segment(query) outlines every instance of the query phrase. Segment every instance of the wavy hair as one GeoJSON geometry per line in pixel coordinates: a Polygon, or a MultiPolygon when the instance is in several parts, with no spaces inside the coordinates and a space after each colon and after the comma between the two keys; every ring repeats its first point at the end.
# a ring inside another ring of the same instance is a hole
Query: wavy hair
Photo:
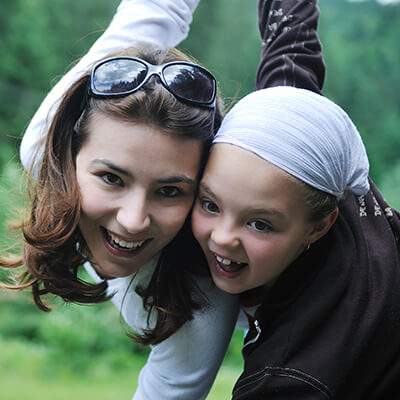
{"type": "MultiPolygon", "coordinates": [[[[65,94],[57,110],[47,133],[44,154],[40,162],[41,166],[37,180],[31,183],[31,204],[30,215],[19,227],[23,233],[24,241],[23,252],[17,260],[1,258],[0,265],[7,268],[25,267],[16,285],[6,285],[13,289],[31,289],[36,306],[43,311],[51,311],[42,296],[50,294],[58,296],[67,302],[86,303],[98,303],[109,299],[106,292],[107,283],[93,284],[82,280],[78,273],[83,263],[90,260],[90,252],[79,228],[80,212],[80,194],[75,172],[75,158],[88,136],[88,122],[92,113],[99,113],[114,119],[154,125],[167,134],[193,138],[204,143],[200,175],[204,166],[212,139],[222,120],[222,100],[218,97],[216,109],[192,106],[179,101],[163,87],[157,78],[153,77],[139,90],[129,95],[116,98],[103,98],[89,97],[82,114],[81,107],[90,79],[89,70],[82,77],[73,84],[65,94]]],[[[198,290],[192,276],[207,271],[202,253],[191,232],[188,217],[183,227],[173,240],[162,251],[156,268],[148,287],[136,287],[136,291],[141,295],[149,316],[154,311],[157,316],[155,326],[141,335],[131,334],[132,339],[142,344],[157,344],[172,334],[188,320],[193,319],[193,311],[205,305],[205,299],[198,290]]],[[[108,56],[125,55],[139,57],[153,64],[160,64],[174,60],[193,61],[176,49],[161,50],[145,46],[140,48],[126,50],[108,56]]]]}

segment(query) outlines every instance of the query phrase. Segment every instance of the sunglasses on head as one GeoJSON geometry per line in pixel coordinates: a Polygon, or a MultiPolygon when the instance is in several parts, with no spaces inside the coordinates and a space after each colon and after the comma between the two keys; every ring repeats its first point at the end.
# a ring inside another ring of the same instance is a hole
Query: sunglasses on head
{"type": "Polygon", "coordinates": [[[158,76],[163,86],[179,100],[188,103],[199,106],[214,108],[216,100],[216,81],[212,74],[200,66],[189,62],[179,61],[170,62],[160,65],[154,65],[136,57],[120,56],[106,59],[95,65],[91,72],[90,87],[90,94],[97,96],[104,96],[106,97],[127,95],[138,90],[154,75],[158,76]]]}

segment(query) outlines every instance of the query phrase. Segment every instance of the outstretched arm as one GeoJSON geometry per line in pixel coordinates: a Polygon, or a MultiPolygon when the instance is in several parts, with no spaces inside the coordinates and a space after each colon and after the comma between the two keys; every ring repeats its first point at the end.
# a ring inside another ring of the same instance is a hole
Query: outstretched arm
{"type": "Polygon", "coordinates": [[[129,47],[144,41],[170,47],[174,47],[187,37],[193,13],[200,0],[122,0],[108,28],[103,34],[93,45],[88,52],[57,84],[49,93],[33,117],[23,137],[20,149],[20,155],[23,166],[27,170],[34,167],[32,172],[36,175],[39,165],[33,165],[35,160],[40,160],[43,148],[43,142],[49,122],[52,118],[58,102],[69,86],[93,63],[111,52],[129,47]]]}
{"type": "Polygon", "coordinates": [[[317,0],[260,0],[258,8],[260,33],[263,44],[261,58],[257,74],[257,89],[282,85],[299,87],[321,93],[325,75],[325,66],[321,51],[321,45],[317,33],[319,10],[317,6],[317,0]]]}

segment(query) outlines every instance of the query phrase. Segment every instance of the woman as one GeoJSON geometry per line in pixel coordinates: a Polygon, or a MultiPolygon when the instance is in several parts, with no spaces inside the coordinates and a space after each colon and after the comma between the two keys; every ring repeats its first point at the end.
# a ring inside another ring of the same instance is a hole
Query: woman
{"type": "MultiPolygon", "coordinates": [[[[32,207],[29,219],[21,226],[25,239],[23,256],[15,263],[2,262],[3,266],[14,267],[27,266],[17,288],[31,288],[36,305],[45,312],[49,309],[42,298],[47,294],[54,294],[69,302],[96,303],[106,300],[116,292],[124,295],[116,299],[128,323],[137,333],[136,341],[145,344],[159,344],[179,330],[174,340],[185,334],[198,344],[206,345],[204,330],[217,327],[215,333],[221,335],[221,340],[211,344],[215,357],[210,364],[197,365],[197,349],[187,353],[195,357],[194,368],[180,377],[181,366],[165,375],[174,379],[168,395],[202,397],[208,392],[224,354],[236,319],[236,300],[216,290],[206,275],[199,270],[202,255],[198,253],[186,220],[192,205],[203,160],[213,134],[213,125],[218,126],[220,111],[215,101],[215,81],[207,71],[192,63],[177,51],[156,51],[148,48],[141,52],[126,51],[118,56],[104,59],[68,89],[58,108],[47,135],[39,173],[32,192],[32,207]],[[79,275],[80,266],[87,261],[91,262],[90,272],[98,281],[97,285],[84,281],[79,275]],[[162,67],[163,84],[150,74],[158,65],[162,67]],[[137,305],[141,311],[139,315],[129,313],[137,305]],[[123,297],[129,290],[130,296],[125,301],[123,297]],[[199,91],[198,86],[211,90],[199,91]],[[90,94],[82,104],[88,89],[90,94]],[[192,79],[188,82],[186,78],[188,73],[192,79]]],[[[142,388],[143,398],[150,398],[162,385],[149,388],[147,384],[142,388]]],[[[176,364],[182,359],[175,356],[176,364]]]]}
{"type": "MultiPolygon", "coordinates": [[[[221,110],[216,94],[216,83],[211,74],[177,51],[148,46],[124,51],[102,60],[72,84],[59,103],[45,137],[46,141],[33,191],[33,205],[30,218],[22,227],[25,237],[24,254],[15,264],[3,260],[2,265],[8,267],[25,265],[27,269],[20,282],[19,288],[31,287],[36,305],[41,309],[49,310],[42,298],[49,293],[57,295],[68,301],[91,303],[103,301],[112,296],[128,323],[137,333],[135,339],[141,343],[156,345],[141,373],[135,399],[167,398],[203,398],[207,395],[226,350],[237,315],[237,299],[216,289],[207,275],[201,272],[193,259],[197,246],[185,221],[192,205],[198,180],[211,139],[221,119],[221,110]],[[97,284],[83,281],[78,273],[82,264],[88,260],[87,267],[97,284]],[[210,343],[208,335],[211,331],[220,338],[210,343]],[[206,344],[214,357],[203,351],[206,344]],[[178,345],[181,353],[175,351],[178,345]]],[[[201,255],[199,251],[197,262],[201,266],[201,255]]]]}
{"type": "MultiPolygon", "coordinates": [[[[139,378],[139,388],[134,398],[203,398],[211,384],[228,342],[236,313],[236,297],[218,298],[222,295],[207,289],[207,296],[212,304],[212,294],[216,293],[215,307],[207,308],[209,314],[195,311],[193,320],[187,322],[171,336],[153,347],[150,357],[139,378]]],[[[324,67],[316,31],[318,12],[315,2],[287,0],[276,2],[260,1],[260,30],[265,44],[259,71],[259,81],[269,85],[286,84],[298,84],[313,90],[320,90],[323,81],[324,67]],[[270,26],[276,27],[271,31],[270,26]]],[[[163,1],[136,1],[123,1],[110,27],[78,65],[69,72],[50,93],[33,119],[24,137],[21,147],[21,159],[27,169],[33,167],[37,174],[39,161],[32,165],[32,153],[44,154],[40,143],[46,132],[46,120],[49,110],[80,73],[100,55],[104,56],[103,49],[112,50],[134,44],[139,37],[131,34],[145,29],[146,39],[165,39],[170,46],[188,30],[182,28],[182,20],[190,21],[188,10],[193,11],[196,2],[186,1],[178,7],[163,1]],[[155,18],[163,23],[159,25],[149,24],[155,18]],[[136,12],[139,6],[143,13],[136,12]],[[161,14],[165,7],[165,15],[161,14]]],[[[130,279],[122,277],[107,280],[108,292],[114,294],[113,300],[131,327],[141,330],[146,326],[147,310],[143,309],[141,297],[130,287],[130,279]]],[[[154,271],[153,259],[137,272],[134,283],[141,282],[145,288],[154,271]]],[[[105,222],[97,224],[106,229],[104,237],[112,247],[114,228],[105,222]]],[[[121,182],[114,172],[107,170],[107,174],[99,174],[108,183],[117,184],[121,182]]],[[[139,237],[137,241],[123,240],[122,247],[135,247],[148,237],[139,237]]],[[[103,281],[96,271],[86,263],[86,267],[97,283],[103,281]]],[[[99,271],[103,277],[118,276],[118,270],[99,271]]],[[[53,117],[56,107],[52,107],[49,122],[53,117]]],[[[104,126],[103,121],[97,121],[99,127],[104,126]]],[[[207,280],[201,288],[207,287],[207,280]]],[[[76,128],[83,128],[80,123],[76,128]]],[[[117,142],[112,138],[111,143],[117,142]]],[[[124,124],[117,127],[124,128],[124,124]]]]}
{"type": "Polygon", "coordinates": [[[233,391],[233,399],[380,399],[393,397],[399,382],[400,366],[397,356],[400,350],[400,338],[397,333],[400,319],[400,215],[387,205],[368,177],[369,163],[360,135],[348,116],[338,105],[310,91],[291,87],[274,87],[254,92],[237,103],[224,119],[216,137],[201,183],[197,202],[192,215],[192,228],[206,255],[214,283],[224,291],[240,295],[251,326],[243,350],[245,361],[244,370],[233,391]]]}

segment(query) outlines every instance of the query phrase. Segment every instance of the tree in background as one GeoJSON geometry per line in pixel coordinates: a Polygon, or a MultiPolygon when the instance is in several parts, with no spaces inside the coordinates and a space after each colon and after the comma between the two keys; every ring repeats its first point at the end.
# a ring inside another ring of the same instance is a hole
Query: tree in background
{"type": "Polygon", "coordinates": [[[2,0],[0,19],[0,52],[2,56],[0,68],[0,162],[4,160],[5,145],[13,145],[13,153],[16,149],[16,139],[21,135],[28,122],[44,97],[59,76],[63,74],[73,62],[83,55],[108,24],[119,0],[97,0],[79,1],[59,0],[55,1],[47,0],[2,0]]]}
{"type": "Polygon", "coordinates": [[[388,174],[394,173],[395,165],[400,163],[400,95],[400,78],[398,72],[400,61],[400,3],[384,6],[372,0],[358,3],[342,0],[328,1],[330,0],[319,1],[322,12],[320,33],[324,46],[324,54],[327,65],[327,76],[325,93],[349,112],[365,141],[371,164],[371,176],[379,182],[388,174]]]}

